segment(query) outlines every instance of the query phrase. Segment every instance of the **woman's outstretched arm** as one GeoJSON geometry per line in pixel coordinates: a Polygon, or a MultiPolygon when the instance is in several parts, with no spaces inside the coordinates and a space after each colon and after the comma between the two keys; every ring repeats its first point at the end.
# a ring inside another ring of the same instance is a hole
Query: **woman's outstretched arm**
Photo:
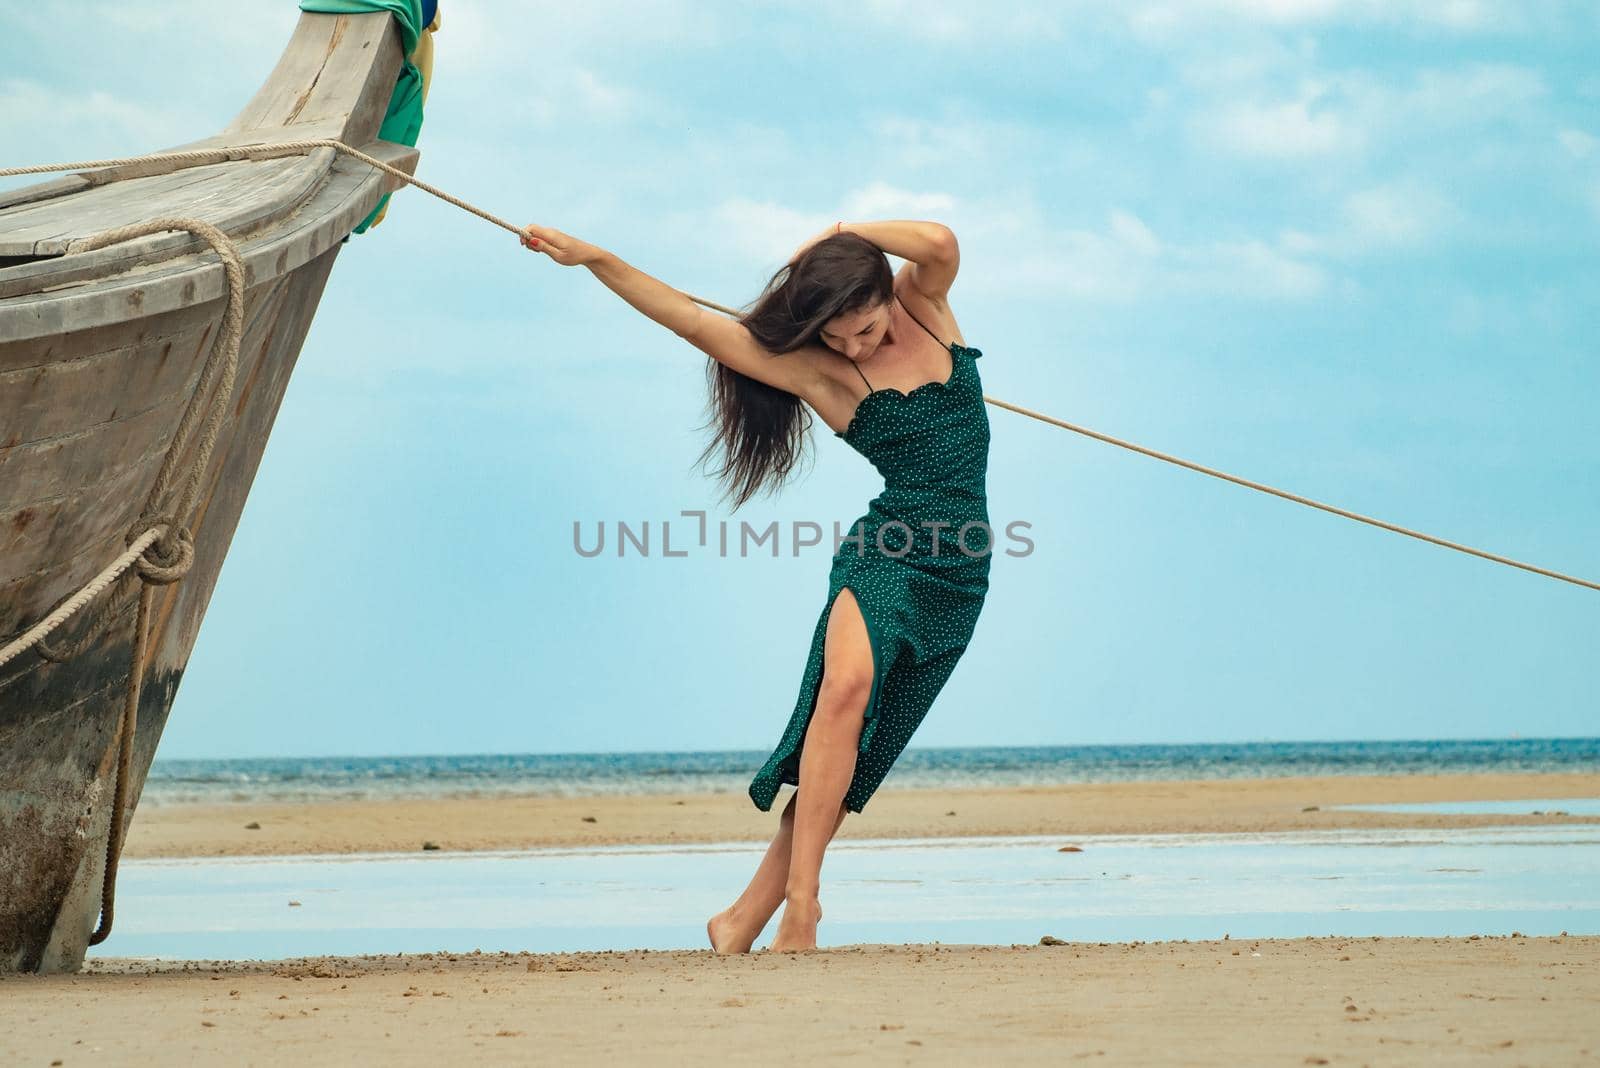
{"type": "Polygon", "coordinates": [[[592,274],[640,312],[669,329],[716,360],[745,375],[808,399],[820,380],[814,356],[800,352],[778,356],[761,346],[741,323],[719,313],[703,309],[682,292],[623,261],[615,254],[552,228],[527,225],[521,238],[524,247],[543,253],[562,266],[587,266],[592,274]]]}
{"type": "Polygon", "coordinates": [[[680,291],[630,265],[611,252],[552,228],[530,225],[524,227],[523,246],[544,253],[551,259],[564,266],[587,266],[592,274],[641,313],[686,339],[693,334],[700,321],[701,308],[680,291]]]}

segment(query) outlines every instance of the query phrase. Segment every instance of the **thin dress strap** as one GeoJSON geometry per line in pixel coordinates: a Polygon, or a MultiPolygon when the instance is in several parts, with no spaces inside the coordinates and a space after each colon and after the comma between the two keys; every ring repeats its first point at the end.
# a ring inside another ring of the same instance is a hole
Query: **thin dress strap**
{"type": "Polygon", "coordinates": [[[934,338],[942,347],[947,349],[951,347],[940,340],[937,335],[917,318],[909,309],[900,298],[896,294],[896,300],[900,302],[901,306],[913,320],[934,338]]]}
{"type": "Polygon", "coordinates": [[[862,378],[863,382],[867,385],[869,392],[873,391],[873,388],[860,368],[852,359],[851,364],[862,378]]]}

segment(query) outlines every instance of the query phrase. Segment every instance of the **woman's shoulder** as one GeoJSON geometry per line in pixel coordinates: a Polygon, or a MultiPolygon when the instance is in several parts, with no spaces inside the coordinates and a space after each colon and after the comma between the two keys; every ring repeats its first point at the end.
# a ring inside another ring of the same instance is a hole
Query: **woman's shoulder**
{"type": "Polygon", "coordinates": [[[943,343],[953,342],[963,347],[967,347],[954,313],[947,299],[934,299],[917,289],[910,281],[910,269],[912,265],[909,260],[896,275],[893,286],[895,294],[913,315],[935,333],[943,343]]]}

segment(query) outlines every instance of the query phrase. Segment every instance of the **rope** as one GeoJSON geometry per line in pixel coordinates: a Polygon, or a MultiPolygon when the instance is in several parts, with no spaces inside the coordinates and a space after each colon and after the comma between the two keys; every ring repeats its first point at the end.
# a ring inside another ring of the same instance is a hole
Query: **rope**
{"type": "MultiPolygon", "coordinates": [[[[334,139],[310,139],[262,145],[247,145],[218,149],[196,150],[66,164],[0,169],[0,177],[62,171],[151,164],[181,167],[237,160],[276,158],[324,147],[343,153],[519,236],[525,235],[521,228],[472,204],[334,139]]],[[[1319,502],[1134,444],[985,395],[985,402],[1072,431],[1161,460],[1318,509],[1475,556],[1599,591],[1600,584],[1450,541],[1319,502]]],[[[679,290],[693,302],[737,318],[740,312],[679,290]]],[[[0,651],[0,666],[7,659],[0,651]]]]}
{"type": "MultiPolygon", "coordinates": [[[[0,168],[0,177],[139,165],[141,175],[230,161],[281,158],[324,147],[349,156],[521,237],[526,232],[508,221],[335,139],[304,139],[267,144],[235,146],[66,163],[0,168]]],[[[1037,420],[1164,461],[1318,509],[1475,556],[1599,591],[1600,584],[1385,522],[1166,454],[985,395],[986,402],[1037,420]]],[[[221,230],[198,220],[167,219],[114,230],[72,244],[70,251],[87,251],[160,230],[187,229],[205,238],[218,252],[230,274],[230,314],[234,312],[232,296],[235,272],[240,271],[237,250],[221,230]]],[[[39,624],[0,650],[0,667],[27,648],[39,646],[50,654],[42,639],[128,569],[128,563],[112,574],[115,564],[39,624]]],[[[175,468],[178,450],[170,449],[145,510],[164,492],[175,468]]],[[[205,465],[194,466],[178,514],[186,514],[205,465]]],[[[207,457],[222,416],[222,407],[214,405],[205,450],[207,457]]],[[[738,311],[685,292],[683,296],[703,306],[737,317],[738,311]]],[[[178,438],[185,441],[199,408],[192,402],[178,438]]],[[[215,369],[209,361],[197,397],[204,394],[215,369]]],[[[228,389],[236,363],[237,352],[228,362],[228,389]]],[[[175,558],[170,545],[164,556],[170,561],[175,558]]],[[[101,184],[92,176],[84,176],[93,184],[101,184]]],[[[242,317],[242,298],[236,313],[242,317]]]]}
{"type": "Polygon", "coordinates": [[[57,627],[64,623],[120,578],[162,533],[161,529],[151,528],[135,540],[124,553],[43,619],[0,650],[0,668],[29,649],[37,646],[57,627]]]}
{"type": "Polygon", "coordinates": [[[1161,460],[1299,503],[1445,547],[1592,589],[1600,590],[1600,584],[1536,566],[1453,542],[1323,503],[1132,443],[985,395],[987,402],[1023,415],[1161,460]]]}
{"type": "Polygon", "coordinates": [[[118,757],[111,818],[109,823],[102,883],[101,912],[99,923],[88,939],[88,945],[98,945],[109,936],[113,922],[115,885],[121,850],[125,837],[131,763],[138,718],[138,707],[142,692],[143,673],[142,668],[148,641],[148,625],[155,586],[146,583],[140,592],[130,673],[118,735],[118,757]]]}
{"type": "MultiPolygon", "coordinates": [[[[402,170],[333,139],[307,139],[256,145],[231,146],[226,148],[193,150],[62,164],[50,164],[0,169],[0,178],[33,174],[152,164],[174,166],[149,170],[141,169],[139,177],[187,167],[242,160],[262,160],[296,155],[318,148],[327,148],[347,155],[512,233],[523,236],[526,231],[512,223],[413,176],[402,170]]],[[[740,313],[736,310],[684,292],[684,296],[698,304],[737,317],[740,313]]],[[[101,184],[89,176],[85,176],[94,184],[101,184]]]]}
{"type": "MultiPolygon", "coordinates": [[[[384,162],[333,139],[307,139],[264,144],[184,151],[57,164],[0,168],[0,177],[139,165],[142,175],[221,162],[281,158],[324,147],[342,153],[521,237],[526,232],[510,222],[384,162]]],[[[1034,419],[1170,463],[1299,503],[1475,556],[1599,591],[1600,584],[1385,522],[1147,448],[985,395],[986,402],[1034,419]]],[[[187,229],[205,238],[217,250],[229,272],[231,316],[242,317],[242,293],[234,309],[234,273],[240,271],[237,251],[223,232],[200,220],[168,219],[117,229],[72,244],[70,251],[86,251],[160,230],[187,229]]],[[[126,554],[34,628],[0,650],[0,667],[27,648],[40,645],[42,639],[128,569],[126,554]]],[[[173,473],[179,451],[170,450],[146,508],[164,491],[173,473]]],[[[194,466],[177,514],[186,514],[205,464],[194,466]]],[[[214,405],[204,454],[208,457],[222,414],[222,407],[214,405]]],[[[738,311],[685,292],[684,296],[698,304],[736,317],[738,311]]],[[[180,440],[186,438],[199,407],[192,403],[180,432],[180,440]]],[[[196,397],[203,395],[215,369],[210,362],[196,397]]],[[[237,352],[228,364],[227,389],[231,387],[237,352]]],[[[174,556],[171,545],[164,555],[170,563],[174,556]]],[[[86,174],[91,184],[101,184],[86,174]]]]}
{"type": "MultiPolygon", "coordinates": [[[[103,883],[100,921],[88,944],[99,944],[109,935],[113,919],[115,878],[125,831],[127,797],[154,586],[180,581],[194,561],[193,535],[178,519],[191,513],[233,389],[243,325],[244,273],[237,247],[221,229],[200,219],[168,217],[117,228],[71,243],[68,252],[85,252],[159,232],[185,230],[201,238],[217,253],[226,275],[227,299],[223,325],[123,554],[36,624],[0,648],[0,668],[30,648],[55,661],[74,655],[95,639],[115,612],[110,605],[79,640],[63,651],[45,644],[47,637],[132,570],[142,579],[128,681],[118,735],[118,758],[103,883]],[[203,415],[205,422],[197,457],[184,478],[177,505],[169,515],[157,516],[157,504],[170,488],[181,456],[203,415]]],[[[139,176],[222,162],[280,158],[324,148],[344,154],[521,237],[526,232],[508,221],[332,138],[304,140],[0,169],[0,178],[45,173],[139,166],[139,176]]],[[[1599,591],[1599,584],[1401,527],[1166,454],[985,395],[987,403],[1123,448],[1292,501],[1458,551],[1599,591]]],[[[737,318],[738,311],[684,292],[690,301],[737,318]]],[[[91,186],[116,180],[120,175],[82,175],[91,186]]]]}
{"type": "Polygon", "coordinates": [[[47,637],[127,574],[136,573],[141,581],[129,677],[119,724],[112,814],[108,830],[99,924],[88,940],[93,946],[107,939],[113,922],[115,881],[126,828],[130,775],[155,586],[178,582],[194,563],[193,535],[182,519],[192,514],[234,388],[244,319],[244,269],[237,247],[221,229],[198,218],[164,217],[105,231],[73,243],[72,251],[89,251],[159,232],[184,230],[204,240],[217,253],[225,274],[227,294],[221,328],[134,527],[127,536],[128,549],[38,623],[0,649],[0,668],[30,648],[51,660],[61,660],[80,652],[108,626],[119,605],[114,600],[92,620],[86,633],[63,651],[44,644],[47,637]],[[181,480],[176,503],[166,515],[158,512],[178,476],[179,461],[197,432],[200,436],[194,461],[181,480]]]}
{"type": "MultiPolygon", "coordinates": [[[[142,175],[221,162],[281,158],[321,148],[345,154],[512,233],[522,236],[524,231],[508,221],[367,154],[334,139],[305,139],[275,143],[162,153],[139,156],[0,169],[0,177],[138,166],[142,175]]],[[[986,402],[1034,419],[1170,463],[1341,516],[1475,556],[1599,591],[1600,584],[1416,531],[1236,476],[1129,442],[985,395],[986,402]]],[[[237,252],[222,231],[197,220],[161,220],[115,230],[73,244],[70,251],[86,251],[162,229],[188,229],[205,237],[228,264],[231,258],[237,271],[237,252]]],[[[26,648],[36,646],[54,660],[61,656],[42,642],[46,635],[90,600],[105,584],[83,595],[110,572],[110,568],[38,625],[0,651],[0,667],[26,648]]],[[[164,491],[175,467],[178,450],[170,450],[145,511],[164,491]]],[[[178,514],[186,514],[204,465],[194,467],[178,514]]],[[[738,311],[685,292],[684,296],[698,304],[736,317],[738,311]]],[[[199,408],[192,403],[179,437],[185,439],[199,408]]],[[[213,441],[222,412],[215,406],[208,434],[213,441]]],[[[196,396],[204,394],[214,367],[208,362],[206,376],[196,396]]],[[[74,645],[79,650],[96,635],[94,628],[74,645]]],[[[84,175],[93,184],[115,179],[84,175]]],[[[175,558],[171,544],[163,555],[170,561],[175,558]]],[[[114,582],[126,569],[126,565],[105,583],[114,582]]]]}

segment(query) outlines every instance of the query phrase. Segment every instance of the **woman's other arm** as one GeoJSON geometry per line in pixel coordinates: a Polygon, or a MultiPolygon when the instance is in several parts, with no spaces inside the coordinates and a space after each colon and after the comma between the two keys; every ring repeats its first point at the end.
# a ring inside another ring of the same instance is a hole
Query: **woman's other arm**
{"type": "Polygon", "coordinates": [[[906,268],[911,285],[936,305],[944,304],[958,272],[960,260],[959,247],[954,232],[948,227],[938,223],[925,221],[884,221],[860,223],[843,222],[842,229],[867,238],[888,254],[898,256],[908,261],[906,268]]]}
{"type": "Polygon", "coordinates": [[[841,221],[804,242],[791,258],[791,263],[815,243],[839,232],[850,232],[867,239],[886,253],[908,261],[902,271],[908,274],[910,283],[936,305],[944,303],[957,274],[960,261],[959,246],[952,229],[938,222],[910,220],[890,220],[856,223],[841,221]]]}

